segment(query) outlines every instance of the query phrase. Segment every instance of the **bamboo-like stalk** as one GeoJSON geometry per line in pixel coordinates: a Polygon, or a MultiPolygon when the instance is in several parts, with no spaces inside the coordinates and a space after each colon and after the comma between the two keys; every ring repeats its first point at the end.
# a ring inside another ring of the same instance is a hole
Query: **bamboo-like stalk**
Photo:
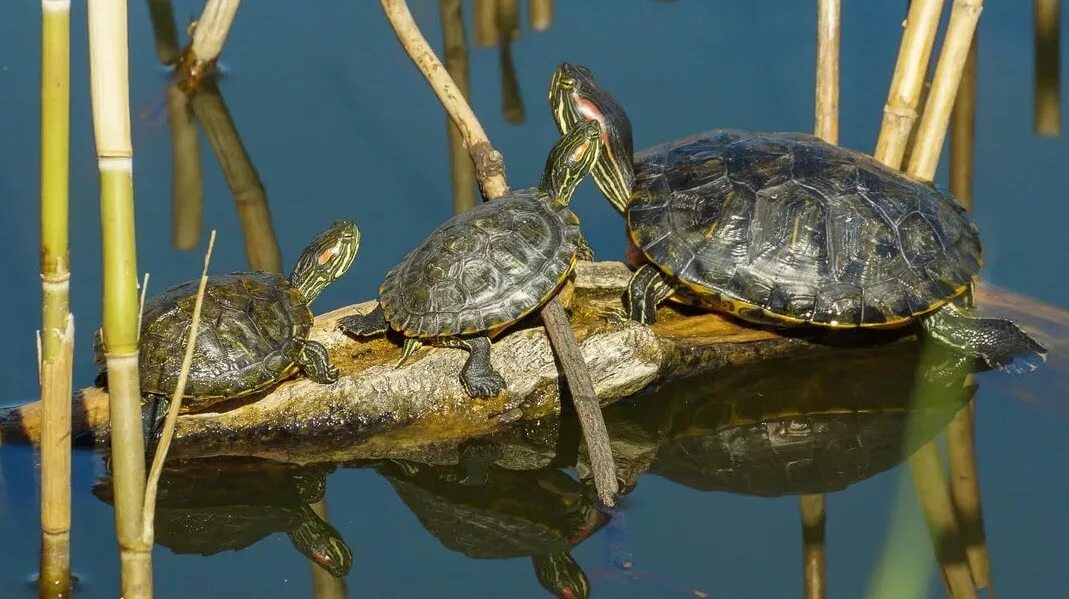
{"type": "Polygon", "coordinates": [[[915,144],[911,153],[908,170],[910,174],[927,181],[933,180],[946,134],[951,113],[973,37],[982,10],[983,0],[954,0],[949,21],[932,84],[917,131],[915,144]]]}
{"type": "Polygon", "coordinates": [[[913,0],[910,5],[892,81],[885,106],[882,123],[874,154],[876,159],[894,168],[900,168],[910,134],[917,117],[918,103],[938,25],[943,0],[913,0]]]}
{"type": "Polygon", "coordinates": [[[181,54],[175,22],[172,0],[147,0],[156,46],[157,60],[164,65],[173,65],[178,61],[181,54]]]}
{"type": "Polygon", "coordinates": [[[281,252],[273,226],[266,190],[254,165],[244,146],[223,98],[213,78],[201,80],[200,87],[190,100],[192,109],[210,142],[234,199],[243,233],[247,259],[252,270],[281,273],[281,252]]]}
{"type": "Polygon", "coordinates": [[[1060,132],[1060,0],[1034,0],[1035,85],[1034,94],[1034,130],[1037,135],[1046,136],[1058,136],[1060,132]]]}
{"type": "MultiPolygon", "coordinates": [[[[336,578],[319,565],[311,563],[311,572],[313,587],[313,599],[344,599],[348,598],[347,586],[343,578],[336,578]]],[[[325,522],[329,522],[326,500],[322,499],[310,505],[311,510],[325,522]]]]}
{"type": "Polygon", "coordinates": [[[154,542],[154,521],[158,484],[173,436],[192,361],[201,314],[203,299],[208,279],[208,271],[216,235],[214,229],[210,235],[196,296],[182,364],[163,425],[160,438],[150,472],[147,478],[141,515],[142,519],[142,542],[144,546],[151,548],[154,542]]]}
{"type": "Polygon", "coordinates": [[[804,495],[799,498],[803,532],[803,569],[805,585],[805,599],[817,599],[825,597],[826,590],[825,559],[826,499],[824,494],[804,495]]]}
{"type": "Polygon", "coordinates": [[[172,243],[177,249],[192,250],[199,243],[202,226],[203,204],[203,177],[201,167],[198,136],[187,94],[176,82],[168,86],[166,94],[168,115],[171,130],[172,152],[172,243]]]}
{"type": "Polygon", "coordinates": [[[497,0],[474,0],[475,44],[480,47],[491,47],[497,44],[498,41],[497,0]]]}
{"type": "MultiPolygon", "coordinates": [[[[442,25],[445,67],[461,94],[466,98],[470,97],[470,91],[467,42],[463,19],[461,0],[440,0],[440,16],[442,25]]],[[[449,145],[452,180],[453,204],[455,215],[466,211],[475,206],[475,180],[473,166],[467,154],[463,138],[459,130],[448,115],[446,119],[449,145]]]]}
{"type": "Polygon", "coordinates": [[[537,31],[543,31],[548,29],[552,24],[554,16],[554,0],[528,0],[528,23],[532,30],[537,31]]]}
{"type": "Polygon", "coordinates": [[[502,109],[506,121],[512,124],[522,124],[525,119],[525,109],[519,84],[516,74],[511,52],[513,40],[518,39],[520,33],[519,12],[518,0],[497,0],[497,13],[499,37],[499,58],[501,73],[502,95],[502,109]]]}
{"type": "Polygon", "coordinates": [[[815,135],[832,144],[838,144],[839,130],[838,122],[839,104],[840,0],[818,0],[817,41],[816,91],[815,106],[815,135]]]}
{"type": "Polygon", "coordinates": [[[961,79],[957,96],[951,118],[950,167],[949,185],[951,193],[968,209],[972,209],[973,170],[975,141],[976,66],[977,36],[974,35],[961,79]]]}
{"type": "Polygon", "coordinates": [[[88,0],[92,113],[99,166],[104,267],[104,307],[103,332],[110,400],[112,467],[114,478],[116,525],[120,551],[122,596],[129,599],[152,597],[151,552],[141,542],[141,513],[145,480],[143,435],[141,423],[141,398],[138,371],[138,303],[129,104],[127,38],[127,4],[125,0],[88,0]]]}
{"type": "Polygon", "coordinates": [[[488,198],[497,198],[508,192],[505,180],[503,156],[492,147],[484,130],[470,107],[420,31],[404,2],[397,0],[380,0],[399,40],[406,53],[429,82],[452,121],[456,124],[475,167],[475,174],[483,195],[488,198]]]}
{"type": "MultiPolygon", "coordinates": [[[[404,0],[380,0],[385,13],[404,49],[428,82],[447,112],[464,135],[467,145],[476,165],[476,174],[486,198],[491,200],[504,196],[508,189],[504,177],[502,156],[493,147],[467,102],[456,92],[456,87],[418,28],[404,0]],[[485,168],[485,162],[478,154],[494,156],[497,168],[493,170],[485,168]]],[[[608,506],[613,506],[618,489],[614,463],[603,418],[590,374],[566,315],[558,299],[554,296],[540,311],[552,347],[559,360],[571,393],[576,411],[582,426],[592,467],[595,486],[600,500],[608,506]]]]}
{"type": "Polygon", "coordinates": [[[216,61],[223,48],[241,0],[207,0],[200,18],[193,29],[191,42],[183,53],[177,69],[178,74],[188,89],[195,90],[202,79],[214,71],[216,61]]]}
{"type": "Polygon", "coordinates": [[[42,596],[67,596],[70,588],[71,468],[71,403],[74,332],[73,318],[69,311],[69,80],[70,0],[42,0],[41,148],[40,152],[42,328],[39,338],[39,360],[40,394],[45,413],[41,444],[41,542],[39,586],[42,596]]]}

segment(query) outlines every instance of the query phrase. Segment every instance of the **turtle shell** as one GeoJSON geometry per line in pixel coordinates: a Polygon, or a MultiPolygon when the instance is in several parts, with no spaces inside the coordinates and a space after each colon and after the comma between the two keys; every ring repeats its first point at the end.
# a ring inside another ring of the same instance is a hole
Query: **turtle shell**
{"type": "MultiPolygon", "coordinates": [[[[306,299],[286,278],[274,273],[233,273],[210,276],[206,287],[194,353],[182,406],[184,411],[196,411],[224,399],[248,394],[262,389],[295,372],[299,348],[290,341],[306,339],[313,320],[306,299]]],[[[142,391],[149,393],[170,395],[176,387],[191,321],[199,281],[189,281],[170,288],[150,300],[144,308],[140,341],[139,366],[142,391]]]]}
{"type": "Polygon", "coordinates": [[[393,328],[411,337],[434,337],[485,332],[512,323],[542,305],[563,282],[574,266],[580,238],[579,220],[567,207],[553,207],[545,195],[532,188],[514,192],[503,198],[479,205],[446,221],[388,272],[380,288],[380,301],[385,318],[393,328]]]}
{"type": "Polygon", "coordinates": [[[981,267],[981,246],[977,230],[964,209],[948,193],[885,166],[865,154],[830,144],[807,134],[716,130],[645,150],[636,156],[636,180],[627,215],[631,240],[651,262],[695,291],[704,302],[749,320],[845,327],[887,327],[901,325],[940,306],[961,293],[981,267]]]}

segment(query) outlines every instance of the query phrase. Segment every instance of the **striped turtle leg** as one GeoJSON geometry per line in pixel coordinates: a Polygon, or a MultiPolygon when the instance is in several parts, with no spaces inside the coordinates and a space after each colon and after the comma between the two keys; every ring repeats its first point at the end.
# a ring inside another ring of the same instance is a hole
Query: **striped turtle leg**
{"type": "Polygon", "coordinates": [[[320,343],[313,341],[304,341],[302,350],[297,360],[299,365],[306,376],[317,383],[326,384],[334,383],[338,377],[338,369],[330,363],[326,348],[320,343]]]}
{"type": "Polygon", "coordinates": [[[150,450],[161,432],[171,401],[168,395],[146,394],[142,399],[142,423],[144,442],[146,451],[150,450]]]}
{"type": "Polygon", "coordinates": [[[345,317],[339,320],[337,324],[340,329],[348,333],[360,336],[373,336],[383,334],[387,331],[388,325],[386,321],[382,310],[381,305],[377,305],[373,311],[365,315],[358,314],[345,317]]]}
{"type": "Polygon", "coordinates": [[[672,295],[674,288],[667,276],[655,267],[647,264],[641,266],[633,273],[622,299],[623,309],[629,319],[646,324],[654,324],[656,309],[658,304],[672,295]]]}
{"type": "Polygon", "coordinates": [[[405,364],[408,360],[423,344],[419,339],[410,337],[405,337],[401,356],[394,367],[398,368],[405,364]]]}
{"type": "Polygon", "coordinates": [[[468,338],[446,337],[435,340],[435,344],[444,347],[461,348],[469,351],[469,357],[460,372],[460,380],[468,394],[473,397],[491,397],[496,395],[506,388],[506,384],[502,376],[494,370],[490,362],[491,341],[486,335],[468,338]]]}
{"type": "Polygon", "coordinates": [[[1031,371],[1037,368],[1045,361],[1047,349],[1012,322],[1004,319],[981,318],[969,315],[953,304],[947,304],[923,320],[923,327],[932,338],[972,358],[982,360],[988,367],[1018,374],[1031,371]]]}
{"type": "Polygon", "coordinates": [[[287,532],[292,544],[303,554],[336,578],[342,578],[348,574],[352,564],[352,552],[340,534],[328,523],[323,521],[309,506],[305,505],[300,507],[296,513],[291,527],[287,532]]]}

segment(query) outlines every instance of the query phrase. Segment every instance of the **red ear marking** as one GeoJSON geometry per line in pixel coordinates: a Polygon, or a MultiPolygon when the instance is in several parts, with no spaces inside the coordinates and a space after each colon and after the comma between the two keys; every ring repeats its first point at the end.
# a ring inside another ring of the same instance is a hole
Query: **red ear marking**
{"type": "Polygon", "coordinates": [[[338,248],[336,244],[321,253],[318,257],[318,264],[321,266],[325,264],[338,253],[338,248]]]}
{"type": "Polygon", "coordinates": [[[588,150],[590,146],[590,142],[585,142],[575,150],[572,157],[573,161],[580,161],[585,154],[588,150]]]}

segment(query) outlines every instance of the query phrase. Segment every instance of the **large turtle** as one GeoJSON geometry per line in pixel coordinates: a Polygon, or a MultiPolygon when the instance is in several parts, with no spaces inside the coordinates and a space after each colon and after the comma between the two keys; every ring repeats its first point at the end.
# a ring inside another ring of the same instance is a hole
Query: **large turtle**
{"type": "Polygon", "coordinates": [[[714,130],[633,153],[630,121],[615,99],[596,83],[588,68],[562,63],[555,72],[549,90],[550,109],[561,132],[591,120],[601,123],[606,142],[592,173],[597,185],[615,208],[626,216],[629,236],[642,257],[623,298],[624,311],[633,321],[654,322],[657,304],[674,294],[753,322],[778,325],[806,325],[835,328],[892,328],[919,321],[930,336],[991,367],[1017,372],[1035,369],[1045,359],[1046,349],[1008,320],[976,318],[951,301],[964,293],[981,268],[981,246],[978,231],[965,210],[948,193],[885,166],[861,152],[839,147],[803,133],[770,133],[730,129],[714,130]]]}
{"type": "Polygon", "coordinates": [[[455,216],[443,223],[387,273],[380,287],[379,305],[369,314],[349,316],[338,321],[341,329],[359,336],[379,335],[393,329],[404,336],[404,347],[399,366],[424,342],[443,347],[463,348],[471,352],[460,372],[460,380],[470,397],[492,397],[505,388],[505,381],[490,363],[491,337],[544,304],[553,296],[572,271],[577,259],[591,259],[591,250],[581,234],[578,217],[567,207],[578,182],[589,172],[599,152],[601,135],[597,123],[588,123],[562,136],[550,151],[539,187],[519,190],[455,216]]]}
{"type": "MultiPolygon", "coordinates": [[[[325,347],[307,338],[314,318],[308,306],[327,285],[346,273],[359,249],[360,231],[353,222],[337,221],[307,246],[288,277],[268,272],[239,272],[210,276],[206,286],[194,352],[182,402],[182,412],[201,411],[221,401],[257,392],[299,371],[318,383],[329,384],[337,380],[337,369],[330,363],[325,347]]],[[[199,282],[195,280],[176,285],[145,302],[139,342],[139,372],[141,388],[148,405],[144,415],[146,437],[160,425],[179,376],[199,282]]],[[[98,333],[95,346],[97,363],[103,368],[97,382],[104,382],[104,349],[98,333]]]]}
{"type": "Polygon", "coordinates": [[[596,508],[579,483],[560,470],[549,468],[530,471],[516,471],[490,466],[482,485],[455,484],[456,474],[450,467],[434,467],[398,460],[383,463],[378,469],[425,528],[447,548],[475,559],[501,559],[530,557],[533,569],[542,587],[557,597],[580,599],[590,596],[590,586],[586,575],[570,553],[572,548],[591,536],[608,522],[609,516],[596,508]]]}

